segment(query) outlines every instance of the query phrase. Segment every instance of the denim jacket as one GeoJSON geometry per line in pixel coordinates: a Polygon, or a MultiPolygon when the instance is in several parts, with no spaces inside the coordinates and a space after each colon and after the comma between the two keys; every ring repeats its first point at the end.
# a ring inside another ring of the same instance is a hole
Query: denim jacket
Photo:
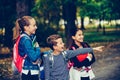
{"type": "Polygon", "coordinates": [[[39,68],[38,64],[33,64],[33,62],[36,62],[40,57],[40,48],[38,47],[33,47],[32,37],[26,34],[26,33],[22,33],[26,35],[26,36],[21,37],[18,47],[19,52],[22,57],[24,57],[26,55],[23,66],[23,69],[28,70],[39,70],[39,68]]]}

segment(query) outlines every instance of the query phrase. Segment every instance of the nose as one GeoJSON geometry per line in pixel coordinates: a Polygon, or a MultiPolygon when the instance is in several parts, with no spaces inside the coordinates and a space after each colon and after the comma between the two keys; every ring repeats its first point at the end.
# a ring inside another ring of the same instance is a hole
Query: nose
{"type": "Polygon", "coordinates": [[[84,35],[81,36],[84,37],[84,35]]]}
{"type": "Polygon", "coordinates": [[[34,27],[37,29],[37,26],[34,27]]]}
{"type": "Polygon", "coordinates": [[[64,42],[63,45],[64,47],[64,42]]]}

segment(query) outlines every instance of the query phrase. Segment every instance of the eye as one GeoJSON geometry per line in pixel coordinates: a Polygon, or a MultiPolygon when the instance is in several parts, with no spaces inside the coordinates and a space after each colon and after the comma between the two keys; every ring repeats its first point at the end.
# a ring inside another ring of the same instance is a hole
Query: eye
{"type": "Polygon", "coordinates": [[[36,24],[32,25],[35,27],[36,27],[36,24]]]}

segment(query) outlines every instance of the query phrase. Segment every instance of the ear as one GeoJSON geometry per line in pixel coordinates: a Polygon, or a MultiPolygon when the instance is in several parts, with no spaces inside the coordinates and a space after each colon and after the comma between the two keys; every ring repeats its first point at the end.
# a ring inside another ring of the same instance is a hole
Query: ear
{"type": "Polygon", "coordinates": [[[53,46],[54,51],[56,48],[56,46],[53,46]]]}
{"type": "Polygon", "coordinates": [[[73,37],[72,35],[72,39],[75,39],[74,35],[73,37]]]}
{"type": "Polygon", "coordinates": [[[26,31],[27,30],[27,26],[24,26],[24,30],[26,31]]]}

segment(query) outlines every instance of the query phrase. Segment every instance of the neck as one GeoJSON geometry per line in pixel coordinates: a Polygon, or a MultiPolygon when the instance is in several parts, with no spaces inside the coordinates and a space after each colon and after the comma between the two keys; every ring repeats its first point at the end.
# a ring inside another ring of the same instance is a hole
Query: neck
{"type": "Polygon", "coordinates": [[[30,33],[26,31],[24,32],[30,36],[30,33]]]}
{"type": "Polygon", "coordinates": [[[54,49],[53,54],[54,55],[59,55],[61,53],[59,51],[55,51],[54,49]]]}
{"type": "Polygon", "coordinates": [[[82,46],[80,42],[76,41],[75,40],[75,44],[80,48],[82,48],[82,46]]]}

